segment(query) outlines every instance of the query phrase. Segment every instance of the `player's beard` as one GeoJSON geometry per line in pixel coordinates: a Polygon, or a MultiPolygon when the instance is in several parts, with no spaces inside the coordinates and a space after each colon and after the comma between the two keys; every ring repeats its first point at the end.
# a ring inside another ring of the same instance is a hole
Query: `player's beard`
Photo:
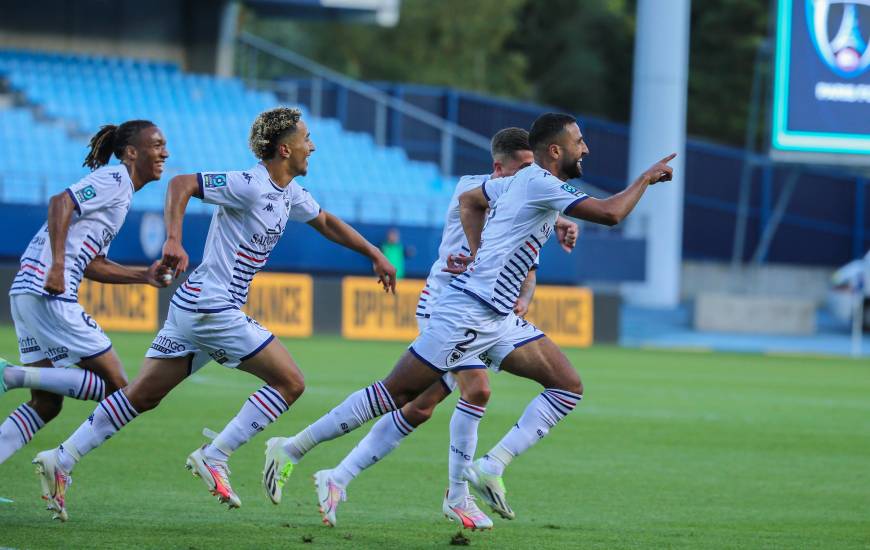
{"type": "Polygon", "coordinates": [[[570,179],[580,178],[583,172],[582,169],[581,160],[579,158],[571,162],[566,162],[562,168],[562,172],[570,179]]]}

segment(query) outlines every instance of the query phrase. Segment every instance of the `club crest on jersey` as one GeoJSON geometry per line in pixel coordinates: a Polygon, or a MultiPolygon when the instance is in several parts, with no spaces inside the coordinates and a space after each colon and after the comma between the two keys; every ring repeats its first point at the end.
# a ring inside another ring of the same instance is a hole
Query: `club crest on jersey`
{"type": "Polygon", "coordinates": [[[79,190],[75,191],[76,198],[80,204],[88,201],[96,197],[97,193],[92,185],[88,185],[83,188],[79,190]]]}
{"type": "Polygon", "coordinates": [[[449,368],[456,364],[463,357],[463,353],[458,349],[454,348],[448,355],[446,359],[446,366],[449,368]]]}
{"type": "Polygon", "coordinates": [[[571,194],[576,196],[580,196],[582,193],[581,191],[572,185],[566,183],[561,186],[562,189],[571,194]]]}
{"type": "Polygon", "coordinates": [[[220,173],[221,174],[214,173],[216,174],[202,174],[203,182],[203,186],[206,188],[216,188],[225,187],[227,184],[227,178],[226,174],[220,173]]]}

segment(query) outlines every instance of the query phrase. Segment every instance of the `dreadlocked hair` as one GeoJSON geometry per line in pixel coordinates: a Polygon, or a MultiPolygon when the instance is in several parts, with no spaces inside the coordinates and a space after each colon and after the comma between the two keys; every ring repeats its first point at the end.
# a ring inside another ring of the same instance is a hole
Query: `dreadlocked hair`
{"type": "Polygon", "coordinates": [[[123,123],[119,126],[109,124],[102,126],[96,134],[91,138],[88,146],[90,150],[82,165],[94,170],[107,164],[113,155],[120,160],[124,153],[124,148],[132,143],[141,130],[156,126],[153,122],[146,120],[132,120],[123,123]]]}
{"type": "Polygon", "coordinates": [[[286,135],[295,131],[301,118],[301,112],[298,108],[278,107],[261,113],[255,120],[251,128],[249,140],[249,145],[252,151],[258,159],[265,160],[273,158],[276,152],[277,146],[286,135]]]}

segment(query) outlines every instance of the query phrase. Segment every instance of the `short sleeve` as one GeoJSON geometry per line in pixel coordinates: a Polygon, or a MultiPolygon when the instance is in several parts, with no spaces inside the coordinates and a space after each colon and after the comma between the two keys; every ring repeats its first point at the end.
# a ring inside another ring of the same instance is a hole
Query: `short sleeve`
{"type": "Polygon", "coordinates": [[[292,192],[290,210],[288,217],[289,220],[304,223],[310,221],[318,216],[321,211],[320,205],[307,190],[298,185],[294,185],[292,192]]]}
{"type": "Polygon", "coordinates": [[[243,209],[250,208],[259,199],[260,193],[256,181],[253,181],[249,174],[244,172],[202,172],[196,174],[199,188],[199,196],[203,202],[235,209],[243,209]]]}
{"type": "Polygon", "coordinates": [[[550,175],[538,178],[529,182],[528,197],[529,202],[541,207],[564,213],[566,213],[575,205],[588,198],[588,195],[569,183],[564,182],[550,175]]]}
{"type": "Polygon", "coordinates": [[[114,178],[104,181],[96,174],[89,175],[66,189],[66,193],[71,197],[78,215],[83,216],[91,212],[97,211],[114,203],[123,192],[130,190],[124,187],[123,177],[117,172],[111,172],[118,174],[116,181],[114,178]]]}
{"type": "Polygon", "coordinates": [[[506,190],[512,178],[495,178],[483,182],[481,189],[491,208],[504,191],[506,190]]]}

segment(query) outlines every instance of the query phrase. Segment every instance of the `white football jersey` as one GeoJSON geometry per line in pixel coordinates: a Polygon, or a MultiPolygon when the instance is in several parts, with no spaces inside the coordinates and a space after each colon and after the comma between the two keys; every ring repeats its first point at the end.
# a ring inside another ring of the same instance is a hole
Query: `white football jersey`
{"type": "Polygon", "coordinates": [[[465,192],[478,187],[491,178],[490,174],[484,175],[469,175],[461,177],[457,184],[448,206],[438,252],[439,256],[432,265],[423,290],[418,301],[416,317],[428,317],[440,292],[448,285],[454,276],[442,270],[447,266],[447,255],[462,253],[468,255],[470,251],[460,218],[459,197],[465,192]]]}
{"type": "Polygon", "coordinates": [[[589,197],[572,185],[560,180],[536,164],[532,164],[511,177],[494,179],[483,184],[483,192],[491,202],[489,217],[482,233],[481,245],[475,259],[466,271],[450,283],[451,287],[474,297],[501,315],[508,315],[513,308],[522,284],[545,243],[552,233],[559,213],[567,212],[574,205],[589,197]]]}
{"type": "Polygon", "coordinates": [[[212,313],[234,308],[240,309],[246,302],[249,288],[254,275],[266,265],[269,255],[283,233],[288,221],[308,222],[320,213],[320,206],[307,191],[292,180],[283,190],[272,181],[264,164],[258,164],[250,170],[241,172],[203,172],[197,174],[200,196],[204,202],[219,205],[212,217],[205,245],[202,262],[177,289],[171,300],[172,305],[186,311],[212,313]]]}
{"type": "Polygon", "coordinates": [[[10,295],[28,293],[71,302],[78,302],[77,292],[87,266],[97,255],[106,256],[111,242],[122,226],[130,208],[134,189],[127,168],[123,165],[112,165],[99,168],[65,190],[74,203],[76,211],[70,224],[65,245],[65,293],[56,296],[50,295],[43,289],[46,274],[52,263],[52,254],[47,225],[43,225],[31,241],[20,260],[20,268],[10,289],[10,295]]]}

